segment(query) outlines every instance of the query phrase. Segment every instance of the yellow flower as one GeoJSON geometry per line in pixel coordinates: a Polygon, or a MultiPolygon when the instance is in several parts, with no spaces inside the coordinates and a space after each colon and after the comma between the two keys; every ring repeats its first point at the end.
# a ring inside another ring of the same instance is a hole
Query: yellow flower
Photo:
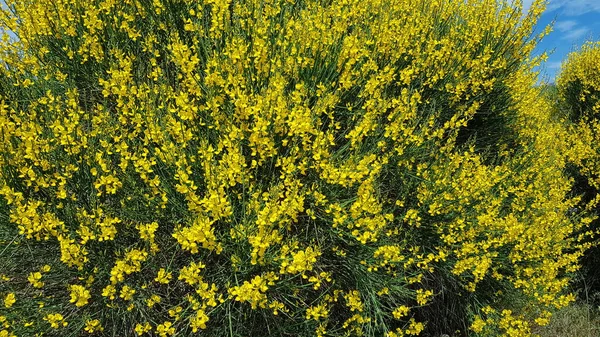
{"type": "Polygon", "coordinates": [[[378,290],[377,294],[378,296],[382,296],[388,294],[389,294],[389,288],[387,287],[382,288],[379,292],[378,290]]]}
{"type": "Polygon", "coordinates": [[[161,301],[161,297],[155,294],[153,294],[150,298],[146,300],[147,304],[148,307],[151,308],[157,303],[160,303],[161,301]]]}
{"type": "Polygon", "coordinates": [[[230,298],[234,298],[235,301],[244,302],[249,302],[252,309],[257,309],[257,307],[265,308],[267,304],[267,297],[265,293],[268,289],[267,277],[257,275],[250,282],[246,281],[240,286],[234,286],[228,289],[229,295],[230,293],[230,298]]]}
{"type": "Polygon", "coordinates": [[[273,315],[278,315],[279,311],[285,312],[289,312],[289,309],[286,308],[284,304],[276,300],[274,300],[267,306],[272,309],[273,309],[273,315]]]}
{"type": "Polygon", "coordinates": [[[12,307],[13,305],[16,301],[15,294],[13,293],[9,293],[5,296],[4,303],[5,307],[8,308],[12,307]]]}
{"type": "Polygon", "coordinates": [[[394,317],[394,318],[399,319],[407,315],[410,309],[406,306],[399,306],[401,307],[397,307],[392,313],[394,317]]]}
{"type": "Polygon", "coordinates": [[[209,318],[203,309],[201,309],[197,311],[195,316],[190,317],[190,326],[192,329],[192,333],[196,333],[200,327],[200,329],[205,329],[206,327],[206,323],[208,322],[209,318]]]}
{"type": "Polygon", "coordinates": [[[329,312],[326,304],[321,304],[321,305],[310,307],[306,310],[306,320],[313,319],[318,321],[321,317],[323,318],[327,318],[329,314],[329,312]]]}
{"type": "Polygon", "coordinates": [[[89,291],[83,286],[79,285],[74,285],[70,286],[70,288],[71,293],[70,294],[71,297],[70,302],[75,304],[78,308],[79,307],[86,305],[91,296],[89,291]]]}
{"type": "Polygon", "coordinates": [[[170,272],[165,272],[167,271],[163,268],[162,268],[158,271],[158,275],[155,279],[155,281],[156,281],[163,284],[168,284],[170,281],[172,277],[172,273],[170,272]]]}
{"type": "Polygon", "coordinates": [[[421,305],[426,305],[430,298],[433,294],[433,291],[429,290],[419,289],[416,292],[416,299],[418,304],[421,305]]]}
{"type": "Polygon", "coordinates": [[[149,242],[153,242],[155,237],[155,233],[159,226],[157,222],[152,222],[154,223],[146,224],[139,224],[135,227],[138,229],[140,236],[141,239],[149,242]]]}
{"type": "Polygon", "coordinates": [[[42,277],[42,274],[39,272],[31,272],[28,277],[28,280],[31,285],[35,288],[42,288],[44,284],[44,282],[40,281],[42,277]]]}
{"type": "Polygon", "coordinates": [[[302,273],[305,271],[312,271],[314,263],[316,263],[317,259],[322,253],[316,248],[309,247],[305,250],[292,253],[292,259],[291,263],[286,261],[282,262],[280,270],[280,274],[288,273],[292,274],[297,273],[302,273]]]}
{"type": "Polygon", "coordinates": [[[126,285],[124,285],[121,290],[120,295],[120,297],[127,301],[131,300],[136,291],[128,286],[126,285]]]}
{"type": "Polygon", "coordinates": [[[201,270],[207,266],[200,262],[191,262],[189,266],[184,267],[180,270],[180,274],[178,279],[184,281],[188,284],[192,286],[202,281],[202,277],[200,274],[201,270]]]}
{"type": "Polygon", "coordinates": [[[101,325],[99,320],[97,319],[93,319],[95,320],[90,320],[86,321],[86,325],[84,329],[84,330],[89,333],[100,332],[104,330],[104,329],[101,325]]]}
{"type": "Polygon", "coordinates": [[[481,333],[486,324],[484,320],[481,317],[477,316],[476,317],[471,326],[470,329],[477,333],[481,333]]]}
{"type": "Polygon", "coordinates": [[[111,300],[114,300],[116,292],[116,290],[114,286],[112,285],[108,285],[103,289],[102,296],[107,297],[111,300]]]}
{"type": "Polygon", "coordinates": [[[176,306],[178,307],[173,308],[168,311],[169,316],[175,319],[175,321],[178,321],[180,319],[180,315],[178,315],[182,312],[183,308],[180,306],[176,306]]]}
{"type": "Polygon", "coordinates": [[[159,324],[156,329],[157,333],[161,337],[173,336],[175,333],[175,329],[176,328],[172,327],[172,323],[166,320],[163,324],[159,324]]]}
{"type": "Polygon", "coordinates": [[[150,323],[146,322],[143,324],[137,323],[135,327],[135,331],[138,336],[139,336],[147,332],[151,331],[152,327],[151,327],[150,323]]]}
{"type": "Polygon", "coordinates": [[[50,314],[46,315],[43,319],[49,323],[50,323],[51,327],[57,329],[55,328],[59,328],[60,325],[64,326],[67,326],[68,324],[64,319],[62,315],[58,313],[54,313],[56,314],[50,314]]]}
{"type": "Polygon", "coordinates": [[[413,319],[415,318],[411,318],[409,322],[410,322],[408,329],[406,331],[407,334],[417,336],[424,330],[425,325],[421,322],[417,322],[413,319]]]}
{"type": "Polygon", "coordinates": [[[363,304],[361,300],[361,295],[359,291],[358,290],[354,290],[352,291],[347,293],[344,297],[346,299],[346,303],[352,312],[356,311],[361,312],[363,311],[363,304]]]}

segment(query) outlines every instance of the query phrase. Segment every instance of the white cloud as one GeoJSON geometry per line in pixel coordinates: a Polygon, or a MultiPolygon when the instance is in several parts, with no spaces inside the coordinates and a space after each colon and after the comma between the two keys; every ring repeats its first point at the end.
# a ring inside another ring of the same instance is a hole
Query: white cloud
{"type": "Polygon", "coordinates": [[[600,12],[600,0],[549,0],[549,3],[547,7],[547,11],[562,10],[565,15],[575,16],[584,14],[590,12],[600,12]]]}
{"type": "Polygon", "coordinates": [[[579,40],[581,38],[589,32],[589,30],[586,26],[580,27],[576,27],[580,24],[576,21],[572,20],[567,20],[563,21],[559,21],[555,23],[554,27],[560,34],[560,38],[564,40],[573,41],[579,40]]]}
{"type": "MultiPolygon", "coordinates": [[[[600,12],[600,0],[548,0],[548,3],[546,7],[546,12],[557,10],[561,10],[562,14],[570,16],[576,16],[584,14],[590,12],[600,12]]],[[[531,6],[535,0],[522,0],[523,4],[523,12],[526,13],[531,6]]]]}
{"type": "Polygon", "coordinates": [[[585,28],[580,28],[571,30],[565,33],[561,38],[562,39],[568,40],[572,41],[577,40],[584,36],[589,31],[588,29],[584,27],[585,28]]]}
{"type": "Polygon", "coordinates": [[[546,66],[548,69],[557,70],[561,68],[562,62],[560,61],[555,61],[551,62],[546,62],[546,66]]]}
{"type": "Polygon", "coordinates": [[[568,20],[566,21],[562,21],[556,22],[556,24],[554,26],[558,31],[563,32],[569,31],[573,29],[577,24],[577,22],[572,20],[568,20]]]}
{"type": "Polygon", "coordinates": [[[555,23],[554,27],[559,34],[562,40],[567,40],[572,42],[580,39],[589,32],[588,28],[584,26],[580,27],[578,22],[574,20],[566,20],[564,21],[559,21],[555,23]]]}

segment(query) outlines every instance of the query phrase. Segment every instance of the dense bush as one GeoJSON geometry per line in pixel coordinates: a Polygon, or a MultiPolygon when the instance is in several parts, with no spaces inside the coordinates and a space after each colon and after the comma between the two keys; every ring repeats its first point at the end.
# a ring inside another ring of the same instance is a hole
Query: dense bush
{"type": "MultiPolygon", "coordinates": [[[[582,195],[582,200],[578,208],[587,210],[598,216],[600,212],[600,154],[600,104],[600,42],[588,42],[579,50],[572,52],[562,66],[557,81],[559,107],[562,114],[567,117],[566,124],[569,130],[571,141],[570,151],[567,155],[569,164],[569,173],[575,178],[574,193],[582,195]]],[[[595,292],[600,292],[600,272],[597,267],[600,262],[600,253],[596,238],[594,247],[587,252],[583,260],[583,286],[595,292]]],[[[591,228],[596,231],[600,230],[600,225],[597,220],[591,224],[591,228]]]]}
{"type": "Polygon", "coordinates": [[[5,32],[0,51],[2,62],[0,177],[1,212],[0,239],[5,244],[0,253],[3,336],[75,336],[190,335],[197,333],[213,336],[394,336],[425,335],[529,336],[532,327],[547,324],[552,310],[567,305],[574,296],[564,291],[585,247],[577,242],[590,218],[568,212],[579,200],[568,196],[572,183],[563,172],[567,144],[561,124],[551,118],[549,105],[535,86],[533,67],[542,60],[528,58],[538,38],[531,33],[544,5],[538,1],[524,18],[519,5],[499,0],[396,1],[370,0],[319,1],[143,0],[13,0],[0,16],[5,32]]]}
{"type": "Polygon", "coordinates": [[[567,59],[562,66],[560,74],[557,81],[557,86],[559,90],[559,95],[564,104],[564,108],[570,110],[570,119],[575,122],[586,118],[599,119],[598,114],[600,114],[600,64],[597,63],[600,58],[600,42],[588,42],[582,46],[581,50],[575,51],[568,55],[567,59]]]}

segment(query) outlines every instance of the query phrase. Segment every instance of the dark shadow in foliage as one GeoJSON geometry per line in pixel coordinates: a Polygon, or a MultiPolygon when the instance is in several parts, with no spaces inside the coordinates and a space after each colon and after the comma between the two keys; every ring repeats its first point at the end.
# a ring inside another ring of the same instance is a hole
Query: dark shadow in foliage
{"type": "MultiPolygon", "coordinates": [[[[576,289],[585,289],[586,292],[595,293],[600,293],[600,267],[600,247],[594,246],[586,251],[580,262],[581,264],[580,275],[575,281],[576,289]]],[[[565,170],[569,176],[574,179],[574,183],[571,192],[575,196],[581,196],[582,198],[580,203],[576,209],[571,210],[573,213],[578,212],[587,205],[597,196],[599,192],[595,187],[590,185],[588,179],[590,178],[581,173],[580,168],[572,164],[568,164],[565,170]]],[[[597,231],[600,227],[600,220],[596,219],[590,225],[589,230],[597,231]]],[[[600,205],[596,204],[592,211],[595,215],[600,215],[600,205]]],[[[600,304],[600,298],[595,298],[596,304],[600,304]]]]}
{"type": "Polygon", "coordinates": [[[587,98],[583,101],[581,100],[581,96],[584,90],[584,87],[579,78],[570,82],[566,85],[561,94],[563,102],[568,113],[569,119],[575,123],[577,123],[583,118],[594,118],[591,114],[594,105],[597,100],[594,100],[600,93],[596,92],[586,93],[583,95],[587,98]]]}
{"type": "MultiPolygon", "coordinates": [[[[476,152],[481,154],[483,153],[498,154],[503,147],[515,149],[517,145],[517,134],[513,126],[514,110],[509,88],[503,82],[495,85],[489,93],[486,93],[481,105],[473,117],[468,121],[467,125],[461,128],[458,134],[457,141],[458,146],[464,145],[471,141],[473,142],[476,152]]],[[[483,158],[489,160],[494,158],[483,158]]]]}
{"type": "MultiPolygon", "coordinates": [[[[600,94],[598,91],[585,87],[578,77],[563,86],[560,91],[554,93],[558,102],[557,109],[562,115],[567,116],[570,123],[574,125],[598,118],[598,116],[593,116],[593,108],[600,94]],[[585,98],[584,102],[581,99],[582,93],[585,98]],[[583,93],[585,89],[592,91],[583,93]]],[[[584,289],[588,292],[596,293],[600,292],[600,270],[598,267],[600,264],[600,247],[593,246],[586,251],[580,262],[581,264],[580,277],[576,279],[575,284],[579,289],[584,289]]],[[[567,175],[573,178],[574,182],[570,193],[575,196],[579,195],[583,198],[574,213],[585,207],[597,196],[600,191],[589,183],[597,177],[588,176],[581,172],[581,168],[569,162],[565,169],[567,175]]],[[[590,224],[590,230],[597,231],[600,227],[600,220],[597,219],[590,224]]],[[[590,211],[596,215],[600,215],[600,205],[596,203],[590,211]]],[[[588,239],[594,241],[599,239],[597,237],[588,239]]],[[[594,300],[599,303],[599,299],[594,300]]]]}
{"type": "Polygon", "coordinates": [[[430,301],[427,306],[419,307],[414,310],[416,320],[426,322],[426,327],[423,336],[442,336],[445,334],[455,337],[467,337],[469,325],[465,318],[469,317],[467,310],[472,301],[468,293],[456,281],[456,277],[448,270],[440,268],[433,273],[428,275],[424,279],[424,284],[427,289],[431,289],[434,293],[434,297],[430,301]]]}

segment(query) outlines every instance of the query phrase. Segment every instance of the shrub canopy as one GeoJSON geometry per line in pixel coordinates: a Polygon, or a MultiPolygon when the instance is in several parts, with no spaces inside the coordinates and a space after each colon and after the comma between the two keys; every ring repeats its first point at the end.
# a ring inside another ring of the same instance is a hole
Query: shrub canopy
{"type": "Polygon", "coordinates": [[[572,120],[578,120],[582,118],[591,118],[598,119],[600,112],[600,65],[597,60],[600,60],[600,42],[587,42],[580,50],[570,53],[563,64],[557,81],[560,97],[564,102],[564,105],[570,112],[572,120]]]}
{"type": "Polygon", "coordinates": [[[0,14],[4,34],[1,45],[0,112],[0,193],[3,203],[0,237],[5,243],[0,293],[4,298],[5,335],[68,334],[185,336],[202,332],[212,336],[403,336],[440,333],[527,336],[533,327],[547,323],[552,309],[567,305],[574,297],[564,292],[583,248],[574,237],[590,219],[567,215],[577,200],[566,197],[571,183],[563,173],[563,128],[550,118],[548,103],[540,95],[532,68],[542,60],[528,58],[538,38],[531,33],[544,5],[537,0],[525,17],[518,3],[490,0],[407,1],[359,0],[327,1],[135,0],[13,0],[0,14]]]}
{"type": "MultiPolygon", "coordinates": [[[[600,215],[600,146],[600,95],[600,42],[590,42],[583,45],[581,49],[570,53],[562,66],[557,82],[559,101],[559,107],[562,115],[566,116],[566,124],[569,131],[570,144],[567,156],[569,164],[569,171],[575,179],[574,192],[582,196],[582,201],[578,207],[589,211],[596,216],[600,215]]],[[[582,261],[584,268],[583,273],[587,287],[594,290],[600,289],[600,274],[597,267],[599,260],[598,242],[597,238],[592,240],[595,247],[587,252],[582,261]]],[[[600,228],[597,219],[591,224],[591,228],[597,232],[600,228]]]]}

